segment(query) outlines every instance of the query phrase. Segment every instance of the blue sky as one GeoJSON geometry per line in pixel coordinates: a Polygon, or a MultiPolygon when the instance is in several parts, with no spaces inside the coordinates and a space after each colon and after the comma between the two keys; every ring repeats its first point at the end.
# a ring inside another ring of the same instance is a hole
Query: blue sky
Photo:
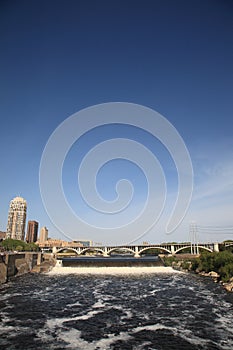
{"type": "MultiPolygon", "coordinates": [[[[94,217],[92,212],[88,213],[77,191],[77,170],[82,158],[90,148],[99,142],[115,137],[127,137],[142,143],[158,156],[165,173],[167,182],[167,202],[160,221],[142,240],[153,242],[189,240],[189,223],[194,220],[201,226],[233,227],[232,213],[233,205],[233,123],[232,119],[233,71],[233,3],[229,0],[186,1],[182,0],[128,1],[19,1],[1,1],[0,8],[0,119],[1,123],[0,152],[1,157],[0,206],[0,230],[6,230],[8,208],[10,200],[17,195],[23,196],[28,202],[28,220],[38,220],[41,226],[47,226],[51,237],[66,238],[52,223],[43,206],[39,185],[39,167],[43,150],[51,134],[65,119],[84,108],[101,103],[115,102],[128,102],[146,106],[155,110],[165,117],[180,133],[190,153],[194,171],[194,188],[192,202],[182,225],[171,235],[166,235],[164,228],[173,206],[177,189],[176,170],[169,154],[160,143],[145,132],[122,126],[113,127],[109,126],[92,131],[74,144],[64,164],[63,182],[65,194],[73,209],[90,219],[94,217]]],[[[145,198],[146,183],[142,173],[134,165],[123,161],[109,163],[97,177],[97,189],[106,200],[113,200],[115,195],[114,184],[119,178],[126,177],[134,184],[135,192],[131,214],[138,209],[145,198]]],[[[223,229],[218,235],[210,232],[205,234],[199,229],[200,240],[223,240],[233,237],[223,229]]],[[[108,241],[103,233],[97,240],[103,242],[108,241]]],[[[82,236],[77,227],[77,238],[92,238],[82,236]]],[[[74,229],[67,224],[67,236],[74,229]]]]}

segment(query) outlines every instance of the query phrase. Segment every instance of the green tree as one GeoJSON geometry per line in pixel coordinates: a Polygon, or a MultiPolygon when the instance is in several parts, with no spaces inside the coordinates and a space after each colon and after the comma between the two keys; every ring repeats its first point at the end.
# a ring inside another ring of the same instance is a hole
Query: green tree
{"type": "Polygon", "coordinates": [[[233,274],[233,263],[229,263],[219,268],[219,271],[218,271],[222,280],[225,282],[227,282],[232,278],[233,274]]]}
{"type": "Polygon", "coordinates": [[[3,248],[8,251],[15,251],[13,250],[22,251],[38,251],[40,250],[38,246],[34,243],[27,243],[23,241],[19,240],[12,239],[8,238],[10,239],[6,239],[2,242],[1,243],[3,248]]]}
{"type": "Polygon", "coordinates": [[[214,264],[213,253],[205,252],[201,254],[200,258],[200,262],[198,268],[201,271],[209,272],[213,270],[214,268],[214,264]]]}
{"type": "Polygon", "coordinates": [[[219,274],[221,279],[225,282],[229,281],[232,276],[233,278],[233,256],[232,252],[226,250],[224,251],[212,253],[208,252],[202,253],[199,259],[196,259],[196,262],[193,262],[192,267],[195,270],[203,271],[207,272],[214,271],[218,273],[219,274]]]}

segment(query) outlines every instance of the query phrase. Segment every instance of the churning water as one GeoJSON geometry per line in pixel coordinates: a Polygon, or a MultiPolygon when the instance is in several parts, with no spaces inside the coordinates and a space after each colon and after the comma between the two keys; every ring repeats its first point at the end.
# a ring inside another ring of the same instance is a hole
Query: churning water
{"type": "Polygon", "coordinates": [[[90,269],[92,275],[83,270],[82,274],[77,273],[77,268],[55,268],[51,273],[43,274],[29,274],[16,278],[0,288],[0,307],[1,311],[0,326],[0,349],[70,349],[83,350],[106,349],[138,350],[143,349],[166,350],[175,349],[179,350],[202,349],[210,350],[215,349],[233,349],[233,296],[208,279],[193,275],[173,272],[169,269],[156,267],[136,268],[123,267],[90,269]],[[121,273],[113,275],[117,271],[121,273]]]}

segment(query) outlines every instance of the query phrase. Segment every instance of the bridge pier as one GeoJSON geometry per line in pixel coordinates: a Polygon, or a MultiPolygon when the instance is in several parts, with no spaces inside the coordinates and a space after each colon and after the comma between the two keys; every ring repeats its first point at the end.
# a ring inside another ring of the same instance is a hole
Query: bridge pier
{"type": "Polygon", "coordinates": [[[175,255],[175,250],[174,245],[171,245],[171,254],[174,255],[175,255]]]}
{"type": "Polygon", "coordinates": [[[108,257],[108,252],[107,247],[104,247],[103,257],[108,257]]]}
{"type": "Polygon", "coordinates": [[[140,256],[138,248],[138,246],[135,246],[135,251],[134,256],[135,258],[139,258],[140,256]]]}
{"type": "Polygon", "coordinates": [[[214,252],[219,252],[219,244],[218,243],[214,243],[214,252]]]}

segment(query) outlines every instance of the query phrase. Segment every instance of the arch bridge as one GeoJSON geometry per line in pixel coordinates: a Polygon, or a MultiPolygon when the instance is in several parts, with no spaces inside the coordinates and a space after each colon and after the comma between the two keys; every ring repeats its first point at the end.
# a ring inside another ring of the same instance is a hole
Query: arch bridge
{"type": "MultiPolygon", "coordinates": [[[[53,254],[57,254],[66,251],[73,251],[77,256],[84,255],[89,252],[95,253],[104,257],[109,257],[112,253],[117,252],[126,252],[131,254],[135,257],[139,257],[148,250],[152,249],[156,249],[162,252],[169,254],[174,255],[181,251],[185,249],[190,249],[191,254],[198,254],[200,249],[206,250],[210,252],[219,252],[219,243],[200,243],[196,244],[186,243],[165,243],[163,244],[139,245],[105,246],[100,246],[78,247],[73,246],[57,247],[52,247],[53,254]]],[[[43,247],[42,250],[43,253],[43,247]]]]}
{"type": "Polygon", "coordinates": [[[224,244],[225,248],[232,247],[233,245],[233,241],[230,241],[222,243],[224,244]]]}

